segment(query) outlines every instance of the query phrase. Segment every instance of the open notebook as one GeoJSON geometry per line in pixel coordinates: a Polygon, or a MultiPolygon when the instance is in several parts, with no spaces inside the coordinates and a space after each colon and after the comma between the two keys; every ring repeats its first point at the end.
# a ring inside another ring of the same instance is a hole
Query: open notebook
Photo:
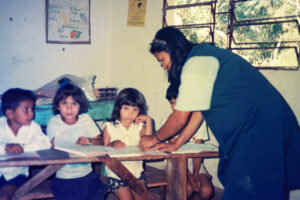
{"type": "Polygon", "coordinates": [[[12,159],[25,158],[38,158],[40,157],[38,153],[36,151],[34,152],[25,152],[21,154],[10,154],[8,153],[4,154],[0,154],[0,160],[8,160],[12,159]]]}
{"type": "MultiPolygon", "coordinates": [[[[111,147],[102,146],[98,145],[88,145],[84,146],[75,144],[62,143],[64,144],[56,144],[55,148],[59,150],[65,151],[71,153],[76,154],[79,156],[97,156],[108,155],[111,157],[117,157],[136,156],[153,154],[154,155],[160,155],[165,154],[167,153],[152,151],[141,151],[138,146],[130,146],[123,149],[115,149],[111,147]]],[[[204,151],[218,151],[218,147],[208,144],[184,144],[183,146],[176,151],[172,152],[173,153],[198,153],[204,151]]]]}

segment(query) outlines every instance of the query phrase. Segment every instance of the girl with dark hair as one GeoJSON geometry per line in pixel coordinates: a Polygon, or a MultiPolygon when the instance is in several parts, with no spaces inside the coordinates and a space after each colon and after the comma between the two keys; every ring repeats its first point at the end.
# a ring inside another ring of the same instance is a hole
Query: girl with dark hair
{"type": "MultiPolygon", "coordinates": [[[[128,88],[121,90],[115,101],[112,117],[109,121],[105,123],[103,135],[104,146],[110,146],[114,148],[124,148],[127,146],[137,146],[140,140],[140,136],[145,135],[151,135],[153,131],[152,130],[152,119],[147,115],[147,111],[146,102],[144,96],[137,90],[133,88],[128,88]]],[[[107,167],[105,168],[108,178],[108,183],[112,192],[114,192],[119,199],[129,200],[132,199],[141,199],[133,190],[131,190],[126,182],[121,180],[118,176],[107,167]]],[[[144,181],[143,170],[143,161],[122,161],[122,164],[137,178],[139,178],[144,181]]]]}
{"type": "Polygon", "coordinates": [[[279,200],[287,198],[289,190],[300,187],[300,159],[294,159],[300,157],[300,134],[298,122],[290,107],[281,95],[259,71],[241,57],[228,50],[222,49],[208,43],[192,44],[186,40],[180,30],[170,27],[160,29],[156,34],[150,49],[163,68],[168,71],[169,82],[180,81],[179,92],[174,110],[164,125],[157,131],[156,136],[142,136],[140,145],[142,149],[156,149],[165,150],[160,145],[154,146],[158,143],[163,141],[179,131],[188,121],[192,113],[200,111],[203,117],[219,142],[220,159],[218,171],[218,176],[225,189],[223,196],[223,200],[240,199],[266,199],[279,200]]]}
{"type": "Polygon", "coordinates": [[[123,105],[127,105],[139,108],[139,115],[147,115],[147,111],[146,100],[145,101],[144,95],[137,90],[133,88],[126,88],[121,91],[115,101],[111,119],[107,120],[116,124],[120,119],[120,111],[123,105]]]}
{"type": "MultiPolygon", "coordinates": [[[[104,145],[100,135],[100,131],[90,116],[86,113],[89,107],[88,101],[83,91],[77,86],[73,84],[68,80],[60,81],[60,87],[56,93],[53,104],[53,111],[55,115],[49,121],[47,128],[47,133],[53,145],[66,142],[71,143],[75,143],[81,145],[86,145],[90,144],[97,145],[104,145]]],[[[89,199],[93,200],[98,199],[104,199],[104,195],[106,194],[107,190],[106,186],[101,182],[96,172],[92,168],[91,163],[78,163],[74,164],[67,164],[57,171],[55,177],[51,183],[51,190],[56,200],[78,200],[89,199]]]]}
{"type": "Polygon", "coordinates": [[[59,108],[59,103],[69,97],[72,97],[74,101],[78,103],[79,105],[79,112],[78,114],[86,113],[87,112],[89,107],[89,103],[87,98],[81,88],[71,83],[69,79],[65,78],[64,78],[59,81],[60,87],[57,91],[55,96],[53,100],[53,104],[52,106],[53,112],[54,114],[58,114],[60,113],[59,108]]]}

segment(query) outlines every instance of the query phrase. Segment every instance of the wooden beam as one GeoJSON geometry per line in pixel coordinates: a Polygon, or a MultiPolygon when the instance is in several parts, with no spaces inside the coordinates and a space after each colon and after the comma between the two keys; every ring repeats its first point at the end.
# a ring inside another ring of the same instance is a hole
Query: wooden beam
{"type": "Polygon", "coordinates": [[[118,159],[109,157],[110,156],[102,156],[97,158],[102,162],[108,167],[115,173],[123,180],[127,182],[130,188],[134,190],[142,199],[149,200],[156,200],[156,198],[153,194],[148,191],[144,184],[143,184],[137,179],[134,176],[118,159]]]}
{"type": "Polygon", "coordinates": [[[27,193],[33,189],[37,186],[42,182],[52,175],[63,166],[65,165],[63,164],[60,164],[56,165],[49,165],[42,170],[40,172],[30,179],[19,188],[18,188],[13,197],[12,200],[19,200],[27,193]]]}

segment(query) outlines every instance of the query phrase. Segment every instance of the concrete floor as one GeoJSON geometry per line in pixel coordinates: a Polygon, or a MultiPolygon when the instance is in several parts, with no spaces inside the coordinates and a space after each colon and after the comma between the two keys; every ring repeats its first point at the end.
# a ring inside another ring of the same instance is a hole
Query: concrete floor
{"type": "MultiPolygon", "coordinates": [[[[215,188],[215,194],[213,198],[210,200],[221,200],[223,192],[223,189],[217,188],[215,188]]],[[[154,194],[157,198],[159,200],[163,200],[163,198],[161,198],[159,187],[154,187],[156,188],[150,188],[149,191],[154,194]]],[[[118,199],[114,194],[110,193],[109,194],[106,198],[106,200],[118,200],[118,199]]]]}

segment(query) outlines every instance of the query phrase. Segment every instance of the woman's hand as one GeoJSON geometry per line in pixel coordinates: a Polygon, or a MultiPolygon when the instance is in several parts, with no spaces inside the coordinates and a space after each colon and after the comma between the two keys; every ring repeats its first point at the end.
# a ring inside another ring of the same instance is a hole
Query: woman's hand
{"type": "Polygon", "coordinates": [[[89,144],[91,144],[90,138],[84,137],[79,137],[76,143],[77,144],[85,146],[89,144]]]}
{"type": "Polygon", "coordinates": [[[122,149],[126,147],[126,144],[124,143],[120,140],[116,140],[112,142],[111,141],[110,146],[116,149],[122,149]]]}
{"type": "Polygon", "coordinates": [[[5,149],[6,152],[13,154],[22,154],[24,152],[23,148],[20,144],[14,143],[8,143],[10,144],[6,144],[5,149]]]}
{"type": "Polygon", "coordinates": [[[158,143],[159,142],[155,139],[154,135],[144,135],[142,136],[141,136],[139,144],[139,147],[142,151],[153,150],[154,145],[158,143]]]}
{"type": "Polygon", "coordinates": [[[166,152],[170,153],[177,150],[179,148],[175,142],[171,143],[160,143],[156,145],[151,149],[154,150],[155,150],[159,152],[166,152]]]}

